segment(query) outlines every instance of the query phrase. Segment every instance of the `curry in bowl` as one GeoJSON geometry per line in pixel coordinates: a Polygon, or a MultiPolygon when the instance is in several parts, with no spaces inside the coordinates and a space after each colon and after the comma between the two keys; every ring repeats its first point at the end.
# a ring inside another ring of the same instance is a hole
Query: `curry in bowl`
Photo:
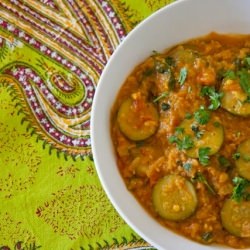
{"type": "Polygon", "coordinates": [[[151,56],[135,68],[127,78],[120,91],[113,106],[111,118],[111,134],[117,157],[118,167],[127,187],[134,195],[143,207],[160,223],[170,229],[193,240],[206,244],[216,243],[237,248],[242,248],[250,246],[250,35],[227,35],[212,33],[204,37],[197,38],[176,46],[161,53],[153,51],[151,56]]]}

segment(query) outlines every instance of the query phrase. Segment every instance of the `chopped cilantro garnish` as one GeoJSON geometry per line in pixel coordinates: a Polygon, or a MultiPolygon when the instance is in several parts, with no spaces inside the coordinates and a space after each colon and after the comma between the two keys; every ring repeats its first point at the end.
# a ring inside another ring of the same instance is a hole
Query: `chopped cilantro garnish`
{"type": "Polygon", "coordinates": [[[246,99],[245,101],[244,99],[244,103],[250,103],[250,96],[248,95],[246,99]]]}
{"type": "Polygon", "coordinates": [[[212,187],[208,182],[206,178],[201,172],[197,172],[193,178],[192,177],[191,181],[197,181],[203,183],[211,193],[215,195],[216,193],[214,189],[212,187]]]}
{"type": "Polygon", "coordinates": [[[237,78],[237,76],[234,71],[230,70],[229,70],[225,72],[224,71],[223,77],[226,79],[232,79],[233,80],[237,78]]]}
{"type": "Polygon", "coordinates": [[[190,113],[186,113],[185,116],[186,119],[190,119],[194,116],[190,113]]]}
{"type": "Polygon", "coordinates": [[[241,153],[237,152],[233,154],[232,157],[234,160],[238,160],[240,158],[240,154],[241,153]]]}
{"type": "Polygon", "coordinates": [[[184,128],[182,127],[176,127],[175,130],[176,134],[183,134],[184,132],[184,128]]]}
{"type": "Polygon", "coordinates": [[[242,201],[243,200],[249,200],[250,196],[250,193],[248,192],[247,191],[247,187],[249,187],[250,185],[250,181],[247,180],[241,177],[234,177],[232,181],[235,186],[234,187],[231,198],[232,199],[238,202],[242,201]]]}
{"type": "Polygon", "coordinates": [[[236,69],[235,71],[229,70],[225,72],[223,76],[224,76],[225,79],[234,79],[232,80],[238,79],[239,81],[239,83],[242,89],[248,96],[246,101],[247,103],[249,99],[250,101],[250,75],[249,71],[250,67],[250,57],[248,56],[244,57],[246,58],[236,58],[236,69]]]}
{"type": "Polygon", "coordinates": [[[240,85],[243,91],[248,95],[250,95],[250,75],[248,71],[249,70],[243,69],[239,71],[238,72],[238,73],[240,85]]]}
{"type": "Polygon", "coordinates": [[[213,110],[215,110],[219,108],[221,104],[220,99],[222,98],[223,94],[223,93],[216,92],[214,87],[210,87],[206,86],[202,88],[201,93],[202,96],[208,96],[210,101],[210,105],[209,105],[208,109],[213,110]]]}
{"type": "Polygon", "coordinates": [[[245,61],[248,67],[250,67],[250,56],[249,56],[245,58],[245,61]]]}
{"type": "Polygon", "coordinates": [[[199,148],[198,154],[199,160],[200,163],[205,166],[209,164],[209,155],[211,148],[209,147],[203,147],[199,148]]]}
{"type": "Polygon", "coordinates": [[[187,72],[187,68],[184,67],[182,68],[181,68],[178,81],[180,85],[183,85],[187,77],[188,71],[187,72]]]}
{"type": "Polygon", "coordinates": [[[219,127],[221,126],[221,123],[217,121],[216,120],[213,124],[214,126],[218,128],[219,127]]]}
{"type": "Polygon", "coordinates": [[[169,137],[169,142],[172,143],[176,143],[178,149],[181,150],[187,150],[193,147],[194,145],[193,141],[191,137],[192,136],[186,135],[181,139],[176,136],[177,135],[173,135],[169,137]]]}
{"type": "Polygon", "coordinates": [[[161,74],[165,74],[169,75],[168,84],[169,90],[173,90],[175,86],[176,80],[174,75],[173,68],[175,66],[175,62],[173,58],[172,57],[168,57],[164,58],[159,54],[155,52],[154,53],[152,57],[154,60],[154,68],[157,73],[161,74]]]}
{"type": "Polygon", "coordinates": [[[202,233],[201,238],[206,242],[212,241],[210,240],[213,238],[213,234],[210,230],[209,232],[206,232],[202,233]]]}
{"type": "Polygon", "coordinates": [[[220,164],[220,166],[226,169],[230,167],[231,166],[231,162],[226,158],[222,155],[219,155],[218,158],[218,160],[220,164]]]}
{"type": "Polygon", "coordinates": [[[200,106],[199,110],[194,113],[194,117],[197,122],[202,125],[206,124],[206,122],[207,124],[210,118],[210,111],[206,110],[204,106],[200,106]]]}
{"type": "Polygon", "coordinates": [[[164,92],[162,93],[152,101],[155,103],[162,99],[163,98],[167,97],[169,94],[168,92],[164,92]]]}
{"type": "Polygon", "coordinates": [[[176,80],[174,76],[174,74],[172,70],[170,70],[169,74],[170,74],[169,78],[168,85],[169,90],[173,90],[175,86],[176,82],[176,80]]]}

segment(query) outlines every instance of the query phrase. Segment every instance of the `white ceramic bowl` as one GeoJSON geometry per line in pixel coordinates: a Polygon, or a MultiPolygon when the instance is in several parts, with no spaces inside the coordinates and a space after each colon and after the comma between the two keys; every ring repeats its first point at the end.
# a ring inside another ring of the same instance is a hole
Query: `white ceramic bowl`
{"type": "Polygon", "coordinates": [[[91,121],[91,133],[93,156],[100,180],[109,198],[119,213],[132,228],[147,241],[158,249],[169,250],[176,250],[185,249],[192,250],[215,249],[230,249],[226,247],[216,246],[205,246],[182,237],[163,227],[152,218],[140,205],[131,193],[127,190],[118,170],[115,156],[110,134],[110,111],[114,101],[121,86],[134,67],[145,59],[150,56],[153,50],[160,51],[189,39],[205,35],[212,31],[223,33],[250,33],[250,0],[181,0],[169,5],[155,13],[140,24],[131,32],[118,47],[110,59],[102,74],[96,91],[92,110],[91,121]]]}

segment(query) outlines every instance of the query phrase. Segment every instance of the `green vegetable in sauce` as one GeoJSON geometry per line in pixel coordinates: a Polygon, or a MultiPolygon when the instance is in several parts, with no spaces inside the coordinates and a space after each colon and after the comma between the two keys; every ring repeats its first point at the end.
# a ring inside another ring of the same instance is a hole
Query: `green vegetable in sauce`
{"type": "Polygon", "coordinates": [[[121,105],[118,111],[117,118],[118,123],[121,131],[125,136],[131,140],[136,141],[144,140],[153,135],[156,131],[158,127],[159,121],[159,116],[156,107],[151,103],[141,99],[135,102],[132,98],[127,98],[121,105]],[[139,106],[133,103],[141,102],[139,106]]]}
{"type": "Polygon", "coordinates": [[[246,201],[238,202],[234,200],[230,199],[229,199],[224,202],[221,212],[221,218],[222,224],[227,231],[232,234],[239,237],[245,238],[249,238],[250,236],[250,232],[249,228],[250,222],[250,201],[246,201]]]}
{"type": "Polygon", "coordinates": [[[195,211],[198,203],[195,189],[192,183],[183,177],[178,175],[172,174],[173,175],[168,175],[159,180],[155,185],[153,189],[152,196],[153,205],[157,213],[162,217],[169,220],[174,221],[180,221],[185,219],[191,216],[195,211]]]}
{"type": "Polygon", "coordinates": [[[235,160],[236,169],[237,169],[240,175],[241,176],[249,180],[250,180],[250,139],[247,139],[240,144],[237,149],[237,154],[241,157],[236,157],[235,160]]]}
{"type": "Polygon", "coordinates": [[[178,148],[182,147],[177,145],[182,143],[182,141],[186,142],[185,138],[192,142],[192,146],[183,148],[188,156],[194,158],[200,158],[202,163],[205,163],[205,158],[204,160],[206,150],[202,149],[200,148],[211,148],[208,151],[208,155],[212,155],[218,152],[223,142],[224,138],[224,131],[222,126],[218,121],[218,126],[214,126],[214,118],[211,118],[209,122],[204,125],[200,125],[192,118],[190,119],[184,119],[182,123],[177,127],[177,130],[173,136],[169,138],[171,143],[176,143],[178,148]]]}
{"type": "Polygon", "coordinates": [[[234,114],[244,116],[250,116],[250,82],[249,61],[250,57],[245,57],[247,58],[237,60],[237,67],[235,71],[229,70],[224,73],[224,79],[221,86],[221,91],[223,94],[221,101],[221,106],[228,111],[234,114]],[[239,87],[241,88],[237,88],[237,84],[239,87]]]}

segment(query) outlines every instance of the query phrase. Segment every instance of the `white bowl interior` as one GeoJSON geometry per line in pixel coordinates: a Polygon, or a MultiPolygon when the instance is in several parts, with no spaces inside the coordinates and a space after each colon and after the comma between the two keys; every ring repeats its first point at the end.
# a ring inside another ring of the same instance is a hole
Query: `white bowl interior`
{"type": "Polygon", "coordinates": [[[209,32],[214,31],[221,33],[250,33],[250,0],[180,0],[165,7],[154,14],[137,26],[125,39],[118,47],[110,59],[101,76],[95,95],[91,117],[91,134],[93,155],[98,174],[102,184],[109,198],[119,213],[131,227],[147,241],[159,249],[169,250],[184,249],[200,250],[207,249],[230,249],[226,247],[216,246],[207,246],[196,243],[174,233],[161,226],[152,218],[148,214],[138,203],[131,193],[127,190],[121,177],[116,164],[116,160],[110,134],[110,111],[119,90],[125,79],[135,66],[151,54],[153,50],[160,51],[186,40],[208,34],[209,32]]]}

